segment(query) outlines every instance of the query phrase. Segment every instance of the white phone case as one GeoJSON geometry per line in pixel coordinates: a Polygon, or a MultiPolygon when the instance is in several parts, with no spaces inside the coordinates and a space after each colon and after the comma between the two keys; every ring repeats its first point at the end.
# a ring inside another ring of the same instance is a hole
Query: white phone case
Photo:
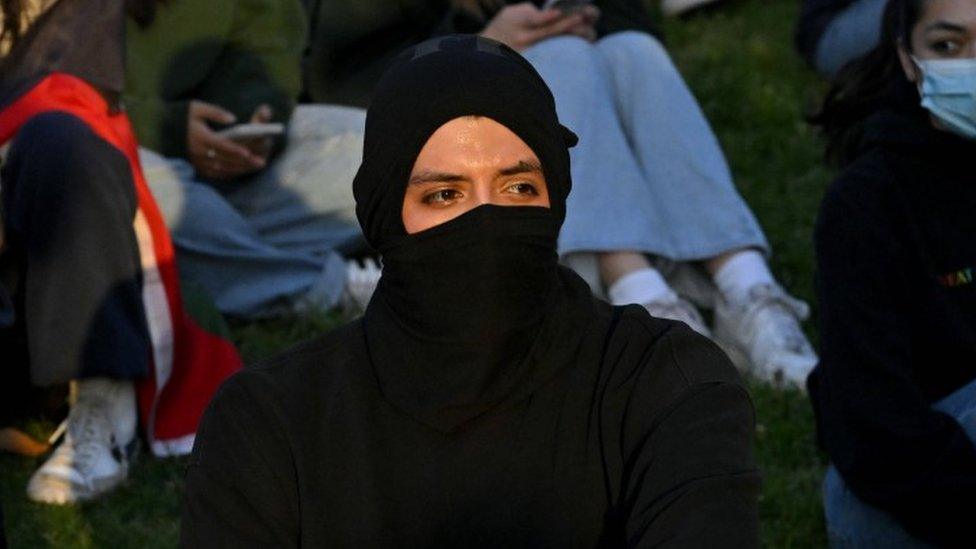
{"type": "Polygon", "coordinates": [[[232,140],[240,140],[279,136],[284,133],[284,125],[280,123],[246,123],[233,126],[217,132],[221,137],[225,137],[232,140]]]}

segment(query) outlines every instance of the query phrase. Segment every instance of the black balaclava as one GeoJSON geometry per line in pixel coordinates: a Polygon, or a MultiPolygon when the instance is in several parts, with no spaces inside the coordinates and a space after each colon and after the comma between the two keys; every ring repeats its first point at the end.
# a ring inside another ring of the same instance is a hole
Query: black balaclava
{"type": "Polygon", "coordinates": [[[568,148],[576,143],[576,135],[559,124],[551,91],[528,62],[504,44],[469,34],[433,39],[402,52],[379,83],[367,115],[363,162],[353,183],[358,217],[367,240],[383,255],[383,275],[364,317],[367,345],[381,391],[391,404],[439,431],[449,431],[495,407],[525,397],[568,362],[593,302],[584,283],[558,266],[556,243],[571,185],[568,148]],[[437,129],[453,119],[471,115],[488,117],[506,126],[528,144],[541,161],[550,197],[550,208],[483,205],[430,229],[408,236],[402,222],[402,207],[410,172],[422,148],[437,129]]]}

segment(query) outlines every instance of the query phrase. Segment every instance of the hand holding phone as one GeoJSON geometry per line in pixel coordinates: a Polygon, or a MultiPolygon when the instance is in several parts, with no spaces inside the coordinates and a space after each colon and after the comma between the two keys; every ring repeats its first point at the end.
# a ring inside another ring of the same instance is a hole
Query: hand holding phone
{"type": "Polygon", "coordinates": [[[585,7],[592,4],[592,0],[547,0],[543,6],[543,9],[556,9],[567,15],[580,11],[585,7]]]}

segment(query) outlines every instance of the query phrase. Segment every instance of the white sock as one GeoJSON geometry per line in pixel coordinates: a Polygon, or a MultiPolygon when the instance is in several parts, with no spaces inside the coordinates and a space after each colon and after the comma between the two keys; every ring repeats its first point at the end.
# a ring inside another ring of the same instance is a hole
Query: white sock
{"type": "Polygon", "coordinates": [[[729,301],[741,301],[747,298],[750,289],[758,284],[765,284],[776,283],[762,254],[754,250],[746,250],[737,253],[724,264],[713,277],[715,283],[722,295],[729,301]]]}
{"type": "Polygon", "coordinates": [[[623,276],[615,282],[608,288],[607,293],[610,302],[615,305],[635,304],[644,304],[663,299],[672,299],[675,295],[664,279],[656,269],[648,267],[634,271],[623,276]]]}

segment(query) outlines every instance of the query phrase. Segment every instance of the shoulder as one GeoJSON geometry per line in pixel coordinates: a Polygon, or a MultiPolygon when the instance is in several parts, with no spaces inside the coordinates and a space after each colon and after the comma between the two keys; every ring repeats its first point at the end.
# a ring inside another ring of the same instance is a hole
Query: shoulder
{"type": "Polygon", "coordinates": [[[247,368],[232,376],[222,387],[215,399],[215,403],[236,401],[242,399],[280,410],[293,408],[315,395],[326,398],[347,383],[355,375],[357,363],[356,352],[364,347],[361,321],[354,321],[313,339],[301,343],[252,367],[247,368]]]}
{"type": "Polygon", "coordinates": [[[652,317],[641,307],[634,306],[621,309],[617,327],[608,350],[608,367],[612,372],[603,388],[603,413],[619,419],[610,422],[618,427],[623,460],[646,446],[648,440],[670,440],[677,445],[676,433],[693,432],[714,442],[720,438],[749,442],[755,418],[752,401],[740,375],[723,351],[710,340],[681,323],[652,317]]]}
{"type": "Polygon", "coordinates": [[[899,183],[899,172],[896,158],[891,151],[883,148],[874,148],[867,151],[843,169],[829,186],[824,196],[823,205],[835,206],[848,204],[857,206],[875,204],[883,197],[890,194],[891,190],[899,183]]]}
{"type": "Polygon", "coordinates": [[[869,151],[843,170],[827,189],[822,200],[816,222],[815,237],[818,245],[842,245],[848,236],[860,239],[887,234],[900,215],[900,196],[905,176],[892,152],[878,148],[869,151]]]}
{"type": "Polygon", "coordinates": [[[618,321],[608,345],[608,354],[629,355],[631,366],[618,370],[634,380],[633,391],[641,396],[640,400],[657,406],[665,407],[680,400],[701,387],[712,385],[727,385],[748,399],[741,377],[724,352],[712,341],[679,322],[652,317],[642,306],[628,306],[620,309],[618,321]]]}

